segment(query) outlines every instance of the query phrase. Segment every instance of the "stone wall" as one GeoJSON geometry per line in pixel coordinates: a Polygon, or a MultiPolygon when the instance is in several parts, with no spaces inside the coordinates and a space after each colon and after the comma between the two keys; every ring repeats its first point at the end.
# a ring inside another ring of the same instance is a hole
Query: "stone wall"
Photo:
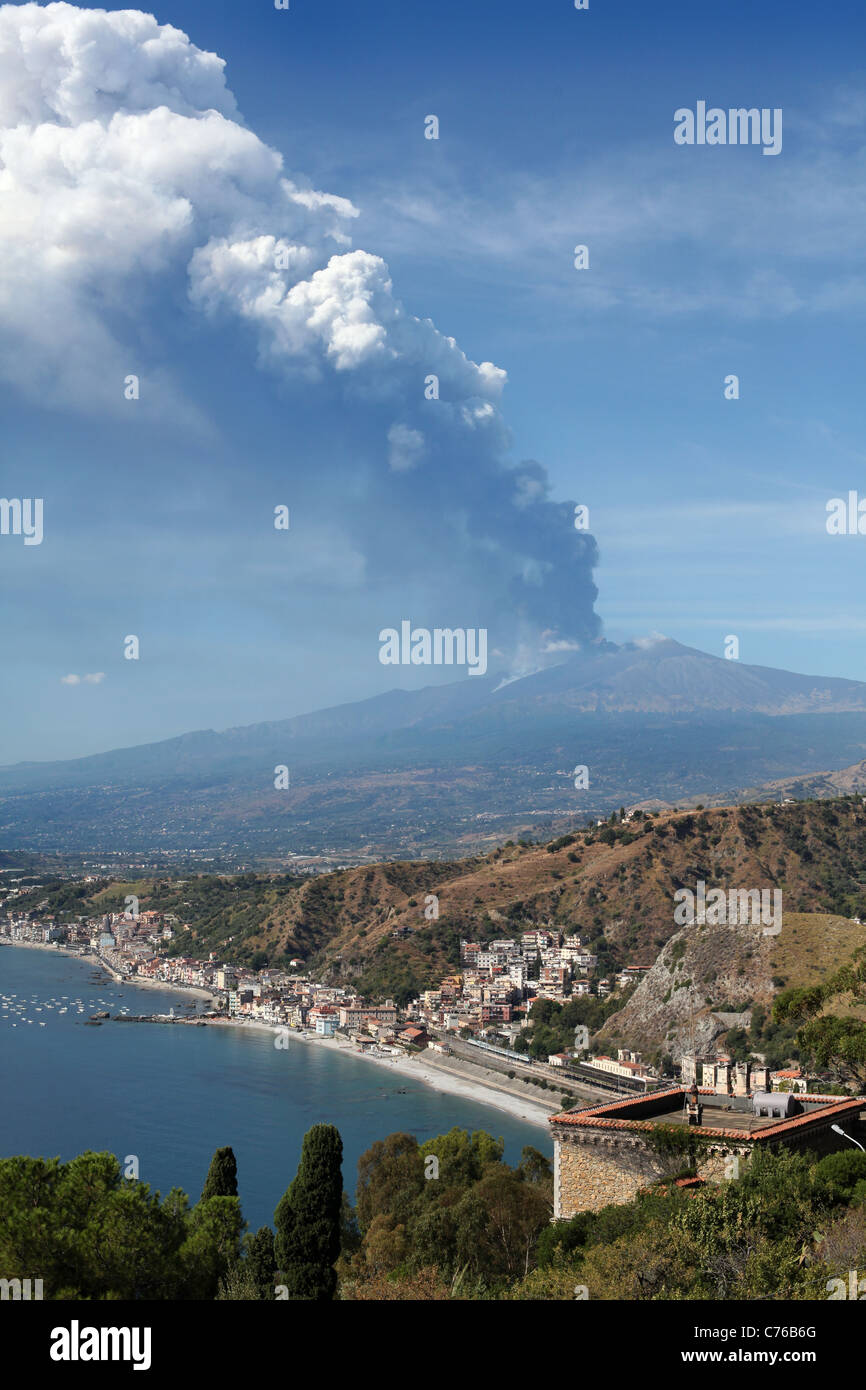
{"type": "Polygon", "coordinates": [[[741,1166],[738,1170],[732,1167],[732,1157],[737,1156],[744,1158],[748,1157],[752,1146],[744,1145],[737,1148],[733,1146],[710,1152],[702,1163],[697,1166],[697,1174],[708,1182],[720,1183],[740,1175],[743,1170],[741,1166]]]}
{"type": "MultiPolygon", "coordinates": [[[[587,1210],[596,1211],[608,1205],[627,1203],[635,1197],[639,1190],[656,1182],[670,1172],[670,1161],[666,1162],[643,1138],[625,1132],[581,1130],[575,1128],[554,1136],[554,1219],[569,1219],[578,1212],[587,1210]]],[[[730,1175],[728,1146],[722,1145],[719,1150],[710,1152],[697,1171],[708,1181],[720,1182],[730,1175]]],[[[750,1145],[742,1145],[735,1150],[743,1155],[748,1154],[750,1145]]]]}
{"type": "Polygon", "coordinates": [[[610,1204],[630,1202],[639,1189],[648,1185],[663,1175],[663,1167],[658,1156],[649,1150],[644,1142],[630,1135],[608,1133],[572,1131],[555,1139],[555,1219],[568,1219],[579,1211],[600,1209],[610,1204]]]}

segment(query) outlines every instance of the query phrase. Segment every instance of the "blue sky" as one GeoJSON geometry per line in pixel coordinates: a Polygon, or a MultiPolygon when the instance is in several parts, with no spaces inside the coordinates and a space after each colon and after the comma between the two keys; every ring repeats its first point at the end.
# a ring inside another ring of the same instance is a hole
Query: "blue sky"
{"type": "MultiPolygon", "coordinates": [[[[168,3],[152,13],[225,61],[236,152],[218,130],[201,145],[183,143],[219,85],[209,68],[196,88],[178,67],[184,128],[134,124],[161,101],[136,85],[153,74],[132,40],[118,59],[111,33],[60,47],[69,71],[51,112],[1,56],[18,42],[12,5],[0,9],[0,136],[13,178],[0,195],[19,204],[0,282],[0,408],[3,414],[2,495],[45,498],[45,541],[38,547],[0,536],[4,608],[2,762],[72,756],[198,729],[270,720],[432,677],[379,665],[377,631],[406,617],[427,625],[488,626],[502,665],[514,670],[590,637],[590,552],[570,555],[567,516],[574,502],[587,503],[597,548],[595,613],[614,642],[658,632],[718,654],[734,632],[744,661],[866,680],[861,597],[866,537],[826,535],[825,503],[858,487],[865,497],[862,362],[866,181],[861,6],[731,4],[720,10],[591,0],[588,13],[566,4],[293,2],[288,13],[257,3],[168,3]],[[303,205],[295,239],[318,256],[297,278],[356,248],[388,264],[363,267],[393,342],[392,301],[457,343],[452,350],[423,326],[399,346],[393,370],[353,342],[349,364],[304,324],[277,325],[270,305],[250,311],[246,262],[217,253],[271,227],[275,195],[265,146],[282,155],[284,177],[352,203],[358,215],[303,205]],[[697,103],[783,109],[783,150],[674,146],[672,113],[697,103]],[[432,350],[442,351],[449,415],[416,398],[432,350]],[[397,425],[424,438],[419,459],[395,457],[388,432],[397,425]],[[275,503],[291,506],[291,532],[275,533],[269,519],[275,503]],[[536,508],[513,503],[514,480],[541,490],[536,508]],[[142,400],[122,401],[125,373],[141,373],[142,400]],[[461,404],[490,402],[492,414],[461,424],[461,404]],[[123,637],[140,636],[141,660],[123,660],[123,637]],[[61,160],[45,148],[58,124],[65,133],[61,160]],[[575,244],[589,246],[590,269],[573,269],[575,244]],[[740,376],[740,400],[723,399],[727,374],[740,376]],[[440,140],[424,140],[424,116],[440,118],[440,140]],[[486,362],[508,373],[504,384],[473,367],[486,362]]],[[[78,34],[67,10],[55,27],[78,34]]]]}

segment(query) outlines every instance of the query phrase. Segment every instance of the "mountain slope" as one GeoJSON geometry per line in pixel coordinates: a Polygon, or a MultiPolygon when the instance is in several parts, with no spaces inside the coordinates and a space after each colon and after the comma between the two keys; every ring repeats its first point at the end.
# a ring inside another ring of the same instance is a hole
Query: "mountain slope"
{"type": "Polygon", "coordinates": [[[509,682],[494,674],[416,691],[392,691],[368,700],[289,719],[225,731],[204,731],[162,742],[60,763],[19,765],[0,769],[0,844],[9,848],[202,851],[230,847],[248,862],[285,862],[289,854],[327,854],[333,859],[466,853],[516,833],[548,833],[614,807],[654,798],[673,804],[685,799],[738,801],[754,787],[862,759],[866,753],[866,684],[744,666],[663,640],[649,645],[597,646],[562,664],[509,682]],[[283,764],[290,770],[290,788],[276,791],[273,770],[283,764]],[[589,767],[589,788],[574,787],[573,768],[589,767]]]}
{"type": "MultiPolygon", "coordinates": [[[[749,1028],[757,1009],[767,1014],[780,988],[814,986],[866,944],[866,929],[856,920],[822,912],[784,911],[779,936],[765,937],[752,926],[724,925],[683,928],[670,939],[623,1009],[609,1017],[596,1040],[599,1045],[613,1048],[623,1043],[648,1050],[662,1048],[678,1061],[684,1051],[712,1052],[719,1039],[733,1028],[749,1028]]],[[[840,1011],[864,1022],[866,1007],[848,1002],[840,1011]]],[[[771,1030],[765,1041],[772,1042],[774,1034],[771,1030]]]]}

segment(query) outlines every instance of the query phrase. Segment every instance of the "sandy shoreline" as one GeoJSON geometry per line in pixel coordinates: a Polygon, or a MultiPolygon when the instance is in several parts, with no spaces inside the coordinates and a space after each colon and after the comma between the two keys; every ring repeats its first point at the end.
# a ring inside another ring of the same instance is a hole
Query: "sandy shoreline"
{"type": "MultiPolygon", "coordinates": [[[[425,1060],[425,1054],[375,1055],[367,1050],[359,1050],[349,1039],[324,1037],[254,1020],[229,1019],[208,1020],[206,1026],[236,1028],[279,1034],[288,1033],[290,1047],[294,1043],[324,1047],[341,1054],[386,1068],[407,1081],[417,1081],[442,1093],[451,1094],[487,1109],[494,1109],[546,1130],[548,1117],[557,1107],[547,1107],[528,1098],[489,1086],[471,1075],[462,1076],[425,1060]]],[[[198,986],[184,986],[121,976],[99,957],[41,943],[12,941],[7,945],[50,952],[79,960],[103,970],[118,983],[142,989],[160,990],[210,999],[214,997],[212,991],[198,986]]]]}
{"type": "Polygon", "coordinates": [[[546,1130],[548,1117],[559,1107],[549,1107],[503,1090],[493,1089],[471,1076],[462,1076],[443,1070],[425,1061],[425,1054],[403,1054],[395,1056],[376,1055],[367,1050],[360,1050],[349,1040],[341,1038],[327,1038],[252,1020],[227,1020],[208,1020],[208,1026],[237,1027],[273,1033],[288,1033],[290,1046],[296,1042],[313,1046],[321,1046],[351,1057],[387,1068],[408,1081],[418,1081],[438,1091],[454,1095],[489,1109],[493,1108],[546,1130]]]}

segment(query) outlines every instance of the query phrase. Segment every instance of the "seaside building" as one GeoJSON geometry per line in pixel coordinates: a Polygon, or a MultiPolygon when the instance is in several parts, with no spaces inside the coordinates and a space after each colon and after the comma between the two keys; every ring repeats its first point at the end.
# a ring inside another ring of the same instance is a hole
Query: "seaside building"
{"type": "Polygon", "coordinates": [[[338,1011],[332,1005],[322,1004],[311,1009],[308,1016],[308,1021],[319,1036],[333,1037],[336,1033],[339,1020],[338,1011]]]}
{"type": "Polygon", "coordinates": [[[341,1029],[348,1031],[354,1031],[361,1027],[367,1019],[393,1026],[397,1021],[397,1010],[392,1001],[388,1001],[383,1005],[366,1005],[356,1001],[351,1004],[339,1008],[339,1025],[341,1029]]]}

